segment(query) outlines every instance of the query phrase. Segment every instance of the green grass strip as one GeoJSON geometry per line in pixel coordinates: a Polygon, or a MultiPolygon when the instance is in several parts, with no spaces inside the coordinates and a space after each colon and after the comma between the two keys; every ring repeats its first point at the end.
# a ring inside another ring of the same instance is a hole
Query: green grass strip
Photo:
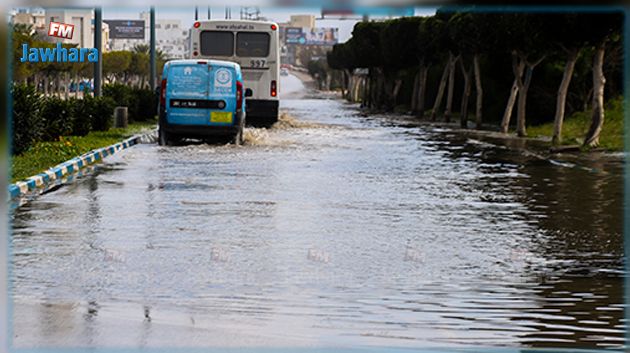
{"type": "Polygon", "coordinates": [[[95,149],[105,147],[119,142],[141,132],[155,128],[155,122],[145,123],[130,123],[127,129],[117,128],[113,128],[105,132],[93,131],[85,136],[70,136],[60,137],[58,141],[48,142],[39,142],[22,154],[18,156],[13,156],[11,162],[11,182],[14,183],[22,180],[42,172],[54,166],[95,149]]]}
{"type": "MultiPolygon", "coordinates": [[[[610,151],[623,151],[624,147],[624,123],[623,100],[622,96],[609,101],[606,107],[604,124],[600,136],[600,148],[610,151]]],[[[577,112],[565,119],[562,131],[562,145],[581,145],[588,130],[591,122],[591,110],[584,112],[577,112]]],[[[527,127],[528,136],[533,137],[543,136],[550,137],[553,135],[553,123],[548,123],[542,125],[527,127]]]]}

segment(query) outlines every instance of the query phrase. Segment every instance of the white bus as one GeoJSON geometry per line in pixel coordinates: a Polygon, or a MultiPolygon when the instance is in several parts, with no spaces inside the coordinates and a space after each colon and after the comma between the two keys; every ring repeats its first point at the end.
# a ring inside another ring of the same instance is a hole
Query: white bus
{"type": "Polygon", "coordinates": [[[246,99],[246,120],[248,125],[269,127],[278,120],[278,102],[280,55],[279,28],[277,24],[273,22],[245,20],[206,20],[195,22],[190,32],[190,59],[211,59],[224,60],[238,63],[241,67],[245,88],[252,89],[252,96],[246,99]]]}

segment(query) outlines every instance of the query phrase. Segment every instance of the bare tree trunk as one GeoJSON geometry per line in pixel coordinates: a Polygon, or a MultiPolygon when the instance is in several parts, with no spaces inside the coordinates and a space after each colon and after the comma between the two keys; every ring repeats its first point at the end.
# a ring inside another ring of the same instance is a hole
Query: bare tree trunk
{"type": "Polygon", "coordinates": [[[353,98],[354,88],[357,82],[357,78],[353,75],[351,75],[349,79],[349,83],[347,92],[346,99],[351,102],[353,102],[353,98]]]}
{"type": "Polygon", "coordinates": [[[425,108],[426,94],[427,81],[429,66],[424,66],[421,70],[421,74],[420,78],[418,94],[417,117],[424,117],[425,108]]]}
{"type": "Polygon", "coordinates": [[[36,73],[34,75],[34,84],[36,92],[39,92],[40,74],[36,73]]]}
{"type": "Polygon", "coordinates": [[[520,61],[517,57],[515,53],[513,53],[513,61],[512,66],[515,79],[514,80],[511,90],[503,117],[501,125],[501,133],[508,133],[509,125],[514,105],[516,101],[517,94],[519,93],[519,87],[524,69],[524,62],[520,61]]]}
{"type": "Polygon", "coordinates": [[[65,72],[64,92],[65,100],[68,100],[69,96],[69,73],[67,72],[65,72]]]}
{"type": "Polygon", "coordinates": [[[562,140],[562,128],[565,111],[566,101],[568,90],[572,77],[575,65],[578,57],[579,49],[577,48],[572,48],[568,53],[567,61],[566,62],[562,80],[557,93],[557,98],[555,115],[554,120],[554,127],[552,140],[552,144],[557,145],[561,144],[562,140]]]}
{"type": "Polygon", "coordinates": [[[377,68],[377,88],[375,94],[376,109],[382,109],[384,105],[385,100],[387,97],[386,80],[384,72],[381,68],[377,68]]]}
{"type": "Polygon", "coordinates": [[[529,86],[533,72],[533,67],[528,65],[525,72],[525,78],[519,88],[518,104],[517,109],[517,135],[520,137],[526,137],[526,106],[527,94],[529,86]]]}
{"type": "Polygon", "coordinates": [[[479,54],[475,54],[473,57],[473,62],[475,83],[476,97],[476,101],[475,124],[477,129],[482,129],[482,116],[483,94],[483,90],[481,82],[481,76],[479,60],[479,54]]]}
{"type": "Polygon", "coordinates": [[[534,69],[544,58],[544,56],[534,62],[528,62],[524,57],[522,60],[526,66],[525,78],[521,85],[519,89],[519,95],[517,121],[517,135],[520,137],[527,137],[526,128],[526,107],[527,95],[534,69]]]}
{"type": "Polygon", "coordinates": [[[467,128],[468,110],[468,106],[469,98],[471,91],[471,82],[470,78],[472,69],[470,66],[467,70],[465,67],[463,57],[460,61],[460,65],[461,69],[464,79],[464,88],[462,96],[460,116],[460,124],[461,128],[467,128]]]}
{"type": "Polygon", "coordinates": [[[441,105],[445,89],[451,62],[453,58],[452,54],[449,54],[449,57],[445,66],[442,76],[440,80],[438,91],[433,107],[431,115],[431,121],[436,121],[437,113],[441,105]]]}
{"type": "Polygon", "coordinates": [[[367,78],[366,76],[362,76],[357,80],[357,84],[355,90],[355,101],[358,101],[361,93],[359,92],[364,92],[367,86],[367,78]]]}
{"type": "Polygon", "coordinates": [[[342,71],[343,78],[342,95],[345,99],[349,99],[349,94],[352,82],[353,77],[350,71],[346,69],[342,71]]]}
{"type": "Polygon", "coordinates": [[[455,78],[455,71],[456,65],[460,58],[459,56],[458,56],[451,60],[449,70],[448,80],[447,101],[444,113],[444,118],[446,122],[450,122],[450,119],[452,115],[452,108],[454,88],[455,78]]]}
{"type": "Polygon", "coordinates": [[[421,74],[420,69],[416,74],[413,81],[413,85],[411,99],[410,107],[411,111],[415,113],[417,108],[418,94],[418,88],[421,74]]]}
{"type": "Polygon", "coordinates": [[[398,97],[402,84],[402,80],[400,79],[396,79],[395,82],[393,92],[393,102],[394,108],[397,106],[398,102],[398,97]]]}
{"type": "Polygon", "coordinates": [[[365,107],[371,108],[373,103],[372,97],[373,95],[373,88],[374,82],[373,73],[373,69],[368,69],[368,74],[366,78],[365,95],[366,100],[365,107]]]}
{"type": "Polygon", "coordinates": [[[597,147],[599,144],[599,138],[603,125],[605,116],[604,105],[604,94],[605,82],[606,82],[603,71],[603,63],[605,51],[605,42],[602,42],[597,46],[593,62],[593,89],[592,112],[592,121],[583,145],[590,147],[597,147]]]}
{"type": "Polygon", "coordinates": [[[75,72],[74,77],[73,75],[74,89],[75,87],[74,93],[74,97],[77,98],[78,96],[79,86],[78,77],[78,73],[75,72]]]}
{"type": "Polygon", "coordinates": [[[592,102],[592,96],[593,90],[592,86],[583,98],[583,106],[582,108],[583,112],[589,111],[588,110],[588,103],[590,99],[592,102]]]}
{"type": "Polygon", "coordinates": [[[347,100],[351,100],[351,94],[353,87],[356,83],[356,78],[352,71],[350,70],[346,70],[347,80],[348,81],[343,83],[346,84],[346,91],[345,96],[347,100]]]}

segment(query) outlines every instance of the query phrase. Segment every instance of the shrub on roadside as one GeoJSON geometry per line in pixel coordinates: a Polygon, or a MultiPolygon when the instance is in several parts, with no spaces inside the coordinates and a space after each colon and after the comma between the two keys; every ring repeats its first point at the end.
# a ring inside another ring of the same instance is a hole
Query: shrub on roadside
{"type": "Polygon", "coordinates": [[[71,103],[73,107],[73,120],[72,135],[79,136],[84,136],[88,134],[92,129],[92,123],[94,115],[94,106],[93,99],[90,95],[86,95],[83,99],[71,99],[71,103]]]}
{"type": "Polygon", "coordinates": [[[117,106],[125,106],[129,107],[133,102],[132,88],[126,85],[118,83],[109,84],[103,85],[103,97],[110,97],[114,101],[117,106]]]}
{"type": "Polygon", "coordinates": [[[158,98],[156,92],[152,90],[148,89],[134,89],[133,92],[134,100],[137,104],[132,108],[136,109],[130,111],[130,116],[136,121],[144,121],[153,120],[157,114],[157,110],[158,98]]]}
{"type": "Polygon", "coordinates": [[[92,108],[91,108],[93,112],[92,129],[96,131],[106,131],[110,129],[112,125],[113,116],[113,112],[116,104],[112,98],[103,96],[104,97],[98,97],[91,99],[92,108]]]}
{"type": "Polygon", "coordinates": [[[115,106],[125,106],[128,108],[129,122],[140,121],[145,121],[154,119],[157,114],[157,96],[155,92],[149,89],[133,88],[123,84],[117,83],[112,84],[103,85],[103,96],[111,98],[115,102],[115,106]]]}
{"type": "Polygon", "coordinates": [[[17,155],[27,150],[29,147],[40,139],[43,127],[40,110],[42,105],[43,100],[40,94],[36,92],[33,86],[15,84],[12,88],[13,106],[12,131],[12,154],[17,155]]]}
{"type": "MultiPolygon", "coordinates": [[[[87,93],[83,99],[71,98],[66,100],[56,97],[43,98],[32,86],[17,84],[13,84],[12,89],[13,104],[12,131],[12,145],[11,154],[20,155],[38,142],[47,141],[58,141],[61,136],[86,136],[91,130],[106,131],[111,128],[113,121],[113,111],[116,103],[112,97],[100,97],[94,98],[87,93]]],[[[145,118],[150,115],[147,101],[151,99],[146,93],[144,99],[147,111],[143,113],[145,118]]]]}
{"type": "Polygon", "coordinates": [[[41,118],[43,126],[41,139],[44,141],[55,141],[61,136],[66,136],[71,134],[73,130],[73,122],[72,105],[74,102],[70,100],[64,100],[55,96],[46,98],[43,102],[41,112],[41,118]]]}

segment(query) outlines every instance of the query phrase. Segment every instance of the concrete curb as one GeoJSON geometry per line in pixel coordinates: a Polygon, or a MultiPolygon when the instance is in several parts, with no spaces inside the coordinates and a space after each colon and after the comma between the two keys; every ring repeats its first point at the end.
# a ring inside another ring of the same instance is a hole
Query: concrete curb
{"type": "Polygon", "coordinates": [[[137,144],[154,140],[150,137],[156,132],[152,132],[134,136],[116,144],[94,150],[64,162],[41,173],[14,184],[10,184],[8,188],[10,200],[15,198],[24,196],[30,192],[40,188],[46,187],[52,183],[89,165],[101,160],[106,157],[133,146],[137,144]]]}

